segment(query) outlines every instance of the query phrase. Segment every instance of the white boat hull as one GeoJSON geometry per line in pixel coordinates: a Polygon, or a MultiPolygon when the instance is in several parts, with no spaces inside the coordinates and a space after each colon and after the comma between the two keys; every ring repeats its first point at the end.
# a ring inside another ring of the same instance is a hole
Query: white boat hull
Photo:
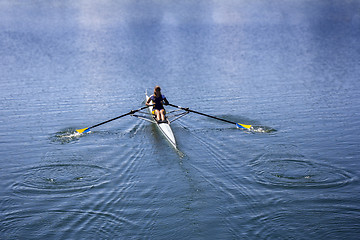
{"type": "Polygon", "coordinates": [[[156,124],[160,130],[167,139],[171,144],[175,149],[176,147],[176,143],[174,135],[170,126],[168,123],[158,123],[160,124],[156,124]]]}
{"type": "MultiPolygon", "coordinates": [[[[176,146],[176,142],[175,137],[170,126],[170,124],[168,120],[166,123],[159,123],[154,120],[155,123],[159,129],[166,138],[174,148],[178,148],[176,146]]],[[[152,115],[153,107],[151,106],[148,108],[151,115],[152,115]]],[[[146,102],[149,98],[150,97],[146,95],[146,102]]]]}

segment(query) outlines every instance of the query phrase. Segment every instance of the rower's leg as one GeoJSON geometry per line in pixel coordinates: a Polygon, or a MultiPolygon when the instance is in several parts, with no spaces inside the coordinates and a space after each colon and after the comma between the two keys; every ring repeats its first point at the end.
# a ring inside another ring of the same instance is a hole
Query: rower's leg
{"type": "Polygon", "coordinates": [[[160,112],[162,122],[163,121],[165,121],[165,113],[164,109],[161,109],[160,112]]]}
{"type": "Polygon", "coordinates": [[[156,109],[155,108],[155,113],[154,111],[156,118],[157,119],[155,120],[160,121],[161,117],[160,119],[160,111],[156,109]]]}

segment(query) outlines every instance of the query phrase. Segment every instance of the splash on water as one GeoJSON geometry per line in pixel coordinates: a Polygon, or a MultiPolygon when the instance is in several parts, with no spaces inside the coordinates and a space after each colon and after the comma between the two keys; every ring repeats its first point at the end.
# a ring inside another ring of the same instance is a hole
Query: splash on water
{"type": "Polygon", "coordinates": [[[237,128],[248,132],[249,133],[272,133],[277,131],[276,129],[266,126],[252,126],[249,128],[239,128],[239,127],[237,128]]]}
{"type": "Polygon", "coordinates": [[[256,133],[272,133],[277,131],[276,129],[266,126],[252,126],[250,129],[251,132],[256,133]]]}
{"type": "Polygon", "coordinates": [[[68,143],[75,141],[77,141],[83,134],[76,131],[76,129],[70,128],[58,132],[52,137],[52,141],[55,142],[59,142],[63,144],[68,143]]]}

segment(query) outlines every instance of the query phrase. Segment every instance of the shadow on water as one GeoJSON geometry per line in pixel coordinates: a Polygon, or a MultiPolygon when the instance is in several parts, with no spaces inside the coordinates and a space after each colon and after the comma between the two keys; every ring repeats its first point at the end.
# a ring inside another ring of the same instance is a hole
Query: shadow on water
{"type": "MultiPolygon", "coordinates": [[[[236,123],[238,123],[247,125],[251,125],[250,129],[244,128],[235,127],[231,124],[227,126],[231,126],[229,127],[213,127],[204,124],[203,129],[204,130],[200,130],[198,129],[193,131],[211,131],[215,130],[218,131],[222,131],[229,128],[236,128],[245,132],[246,133],[274,133],[278,130],[274,128],[269,126],[263,125],[258,121],[244,117],[239,116],[227,115],[221,115],[216,117],[236,123]]],[[[216,123],[217,126],[225,126],[222,122],[216,119],[208,118],[204,118],[203,122],[204,121],[208,121],[216,123]]],[[[181,126],[186,129],[190,128],[191,127],[181,126]]]]}

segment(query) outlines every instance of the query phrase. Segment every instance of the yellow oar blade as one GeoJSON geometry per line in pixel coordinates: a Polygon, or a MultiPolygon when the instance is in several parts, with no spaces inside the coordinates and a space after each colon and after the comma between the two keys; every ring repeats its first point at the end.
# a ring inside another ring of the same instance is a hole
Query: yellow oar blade
{"type": "Polygon", "coordinates": [[[90,128],[84,128],[82,129],[77,129],[76,131],[79,133],[84,133],[85,132],[86,133],[90,131],[90,128]]]}
{"type": "Polygon", "coordinates": [[[251,125],[247,125],[238,123],[235,125],[239,128],[249,129],[253,126],[251,125]]]}

